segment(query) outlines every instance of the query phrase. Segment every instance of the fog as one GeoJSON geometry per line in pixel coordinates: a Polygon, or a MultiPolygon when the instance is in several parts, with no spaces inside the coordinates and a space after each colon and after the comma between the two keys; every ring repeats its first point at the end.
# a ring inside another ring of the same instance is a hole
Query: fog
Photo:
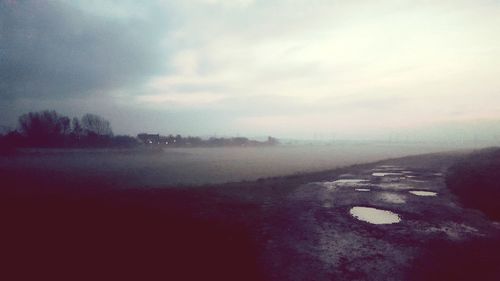
{"type": "Polygon", "coordinates": [[[0,156],[0,169],[41,172],[45,174],[85,180],[97,179],[121,187],[162,187],[182,185],[197,185],[240,181],[318,171],[394,157],[447,150],[444,146],[351,143],[332,145],[286,145],[266,147],[183,148],[124,150],[115,149],[111,150],[59,149],[39,149],[25,150],[15,156],[0,156]]]}

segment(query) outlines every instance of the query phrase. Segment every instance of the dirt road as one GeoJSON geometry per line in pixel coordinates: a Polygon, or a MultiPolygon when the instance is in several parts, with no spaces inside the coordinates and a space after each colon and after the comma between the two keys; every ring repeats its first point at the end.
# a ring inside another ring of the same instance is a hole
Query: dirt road
{"type": "MultiPolygon", "coordinates": [[[[429,278],[442,278],[457,273],[460,280],[479,274],[477,270],[490,270],[498,261],[498,254],[490,253],[493,249],[470,241],[493,241],[500,231],[500,223],[491,221],[478,211],[462,208],[455,197],[446,189],[443,171],[416,167],[397,161],[393,163],[355,170],[348,174],[334,175],[328,180],[306,183],[297,188],[279,203],[266,206],[268,214],[273,214],[267,227],[263,227],[261,235],[266,238],[263,254],[263,263],[271,280],[403,280],[429,278]],[[454,257],[454,253],[468,255],[468,257],[454,257]],[[446,260],[432,260],[441,254],[446,260]],[[465,261],[467,268],[455,268],[465,261]]],[[[488,272],[487,276],[499,276],[497,272],[488,272]]]]}

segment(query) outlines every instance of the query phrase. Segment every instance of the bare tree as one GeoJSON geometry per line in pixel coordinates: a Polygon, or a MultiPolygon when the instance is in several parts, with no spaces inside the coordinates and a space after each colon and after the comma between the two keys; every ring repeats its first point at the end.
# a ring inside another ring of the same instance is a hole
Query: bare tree
{"type": "Polygon", "coordinates": [[[110,122],[103,118],[97,115],[93,114],[86,114],[82,117],[81,121],[81,125],[83,129],[83,131],[87,134],[93,134],[101,136],[112,136],[113,134],[111,127],[110,122]]]}
{"type": "Polygon", "coordinates": [[[70,119],[66,116],[63,116],[59,118],[60,130],[61,134],[66,136],[70,134],[71,132],[71,123],[70,119]]]}
{"type": "Polygon", "coordinates": [[[72,120],[72,126],[71,131],[72,129],[72,134],[75,136],[81,136],[83,133],[83,129],[78,118],[76,117],[75,116],[72,120]]]}
{"type": "Polygon", "coordinates": [[[69,134],[70,122],[68,117],[59,115],[56,111],[52,111],[46,110],[47,111],[35,112],[30,112],[19,117],[19,131],[30,140],[33,144],[50,145],[57,144],[65,135],[69,134]]]}

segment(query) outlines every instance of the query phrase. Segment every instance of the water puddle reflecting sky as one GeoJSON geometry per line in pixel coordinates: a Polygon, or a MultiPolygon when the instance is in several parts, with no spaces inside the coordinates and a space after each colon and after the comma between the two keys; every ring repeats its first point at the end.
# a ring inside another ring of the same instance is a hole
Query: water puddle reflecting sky
{"type": "Polygon", "coordinates": [[[387,172],[374,172],[373,174],[372,172],[372,176],[378,177],[393,176],[402,176],[402,174],[401,173],[387,172]]]}
{"type": "Polygon", "coordinates": [[[421,196],[437,196],[437,193],[436,192],[426,191],[422,191],[412,190],[414,191],[410,191],[408,192],[414,195],[421,196]]]}
{"type": "Polygon", "coordinates": [[[364,179],[339,179],[332,182],[329,182],[333,185],[339,187],[356,187],[369,185],[369,181],[364,179]]]}
{"type": "Polygon", "coordinates": [[[391,224],[398,223],[402,220],[399,215],[393,212],[370,207],[361,207],[357,206],[350,209],[350,214],[355,218],[361,221],[367,222],[373,224],[391,224]]]}

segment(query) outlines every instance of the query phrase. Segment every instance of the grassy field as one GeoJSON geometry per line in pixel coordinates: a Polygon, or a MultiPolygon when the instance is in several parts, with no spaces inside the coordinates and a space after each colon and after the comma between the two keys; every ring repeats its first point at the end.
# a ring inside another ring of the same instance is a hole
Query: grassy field
{"type": "Polygon", "coordinates": [[[205,184],[215,184],[247,180],[252,181],[263,178],[319,171],[360,163],[365,163],[393,157],[400,157],[405,155],[425,153],[438,150],[437,146],[388,144],[366,144],[348,143],[331,145],[289,145],[266,147],[185,148],[117,149],[23,149],[16,154],[0,155],[0,169],[50,174],[54,177],[65,177],[69,175],[75,181],[93,178],[102,183],[112,184],[116,186],[137,188],[142,186],[155,187],[178,186],[197,186],[205,184]]]}

